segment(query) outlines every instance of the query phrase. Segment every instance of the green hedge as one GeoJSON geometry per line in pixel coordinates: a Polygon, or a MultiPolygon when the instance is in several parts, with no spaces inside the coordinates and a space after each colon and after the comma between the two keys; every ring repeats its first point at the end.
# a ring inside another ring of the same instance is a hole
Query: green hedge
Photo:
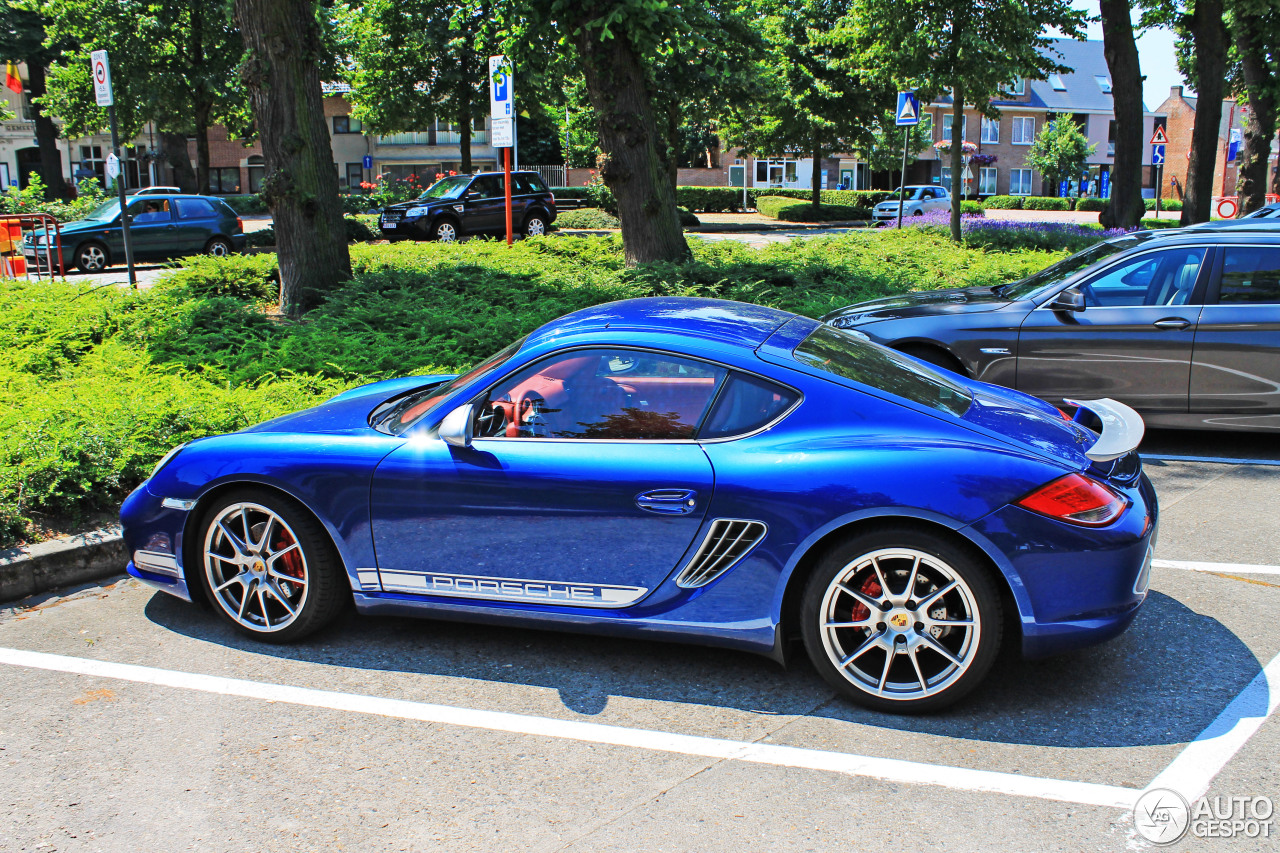
{"type": "Polygon", "coordinates": [[[586,187],[554,187],[550,189],[555,198],[569,199],[573,199],[581,201],[587,201],[590,197],[590,193],[586,187]]]}
{"type": "MultiPolygon", "coordinates": [[[[842,205],[871,208],[881,201],[896,197],[895,193],[887,191],[847,190],[828,190],[820,190],[820,200],[823,205],[842,205]]],[[[775,188],[753,190],[748,193],[753,201],[762,197],[776,196],[808,201],[812,198],[812,190],[775,188]]]]}
{"type": "Polygon", "coordinates": [[[784,197],[760,197],[756,203],[758,212],[765,216],[783,221],[796,222],[820,222],[864,220],[871,218],[871,212],[866,208],[844,205],[824,204],[815,209],[811,204],[784,197]]]}
{"type": "Polygon", "coordinates": [[[1181,227],[1180,220],[1170,219],[1145,218],[1141,220],[1141,226],[1146,229],[1176,228],[1181,227]]]}
{"type": "Polygon", "coordinates": [[[606,212],[596,208],[579,208],[558,213],[554,224],[557,229],[616,229],[621,227],[618,218],[606,212]]]}
{"type": "Polygon", "coordinates": [[[1023,209],[1029,210],[1048,211],[1067,211],[1071,210],[1072,204],[1072,200],[1068,198],[1033,196],[1025,198],[1023,209]]]}
{"type": "Polygon", "coordinates": [[[1107,207],[1108,201],[1107,199],[1088,197],[1077,199],[1075,210],[1079,211],[1094,212],[1101,212],[1107,207]]]}
{"type": "Polygon", "coordinates": [[[986,198],[980,202],[983,208],[988,209],[1023,209],[1023,205],[1024,197],[1020,196],[1000,195],[996,195],[986,198]]]}
{"type": "Polygon", "coordinates": [[[267,213],[268,209],[262,198],[256,194],[250,195],[232,195],[221,197],[238,214],[256,214],[267,213]]]}
{"type": "Polygon", "coordinates": [[[735,212],[743,210],[743,193],[741,188],[729,187],[711,187],[677,186],[676,191],[677,205],[691,211],[718,212],[735,212]]]}
{"type": "Polygon", "coordinates": [[[972,200],[962,200],[961,205],[961,213],[968,215],[984,216],[984,209],[981,202],[972,200]]]}
{"type": "MultiPolygon", "coordinates": [[[[1161,210],[1176,211],[1181,211],[1183,208],[1183,201],[1179,199],[1161,199],[1161,210]]],[[[1144,199],[1144,206],[1147,211],[1155,211],[1156,199],[1152,198],[1150,199],[1144,199]]]]}
{"type": "MultiPolygon", "coordinates": [[[[377,225],[377,215],[344,216],[348,242],[366,242],[383,238],[381,232],[377,225]]],[[[246,245],[258,247],[272,247],[276,245],[276,237],[273,225],[247,233],[246,245]]]]}

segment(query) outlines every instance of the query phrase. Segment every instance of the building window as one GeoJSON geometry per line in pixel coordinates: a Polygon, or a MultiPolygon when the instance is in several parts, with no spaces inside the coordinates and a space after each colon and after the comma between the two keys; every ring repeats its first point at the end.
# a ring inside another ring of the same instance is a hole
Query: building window
{"type": "MultiPolygon", "coordinates": [[[[102,183],[105,175],[105,164],[101,146],[91,145],[81,145],[79,148],[81,169],[93,172],[95,177],[102,183]]],[[[76,178],[89,177],[86,175],[77,175],[76,178]]]]}
{"type": "Polygon", "coordinates": [[[360,185],[363,181],[363,168],[362,163],[357,162],[355,163],[347,163],[345,169],[345,176],[340,176],[340,189],[345,189],[350,192],[358,192],[361,190],[360,185]]]}
{"type": "Polygon", "coordinates": [[[431,145],[430,132],[426,131],[420,132],[405,132],[379,136],[377,141],[381,145],[431,145]]]}
{"type": "Polygon", "coordinates": [[[210,168],[210,193],[215,194],[238,194],[240,190],[240,171],[239,167],[210,168]]]}
{"type": "Polygon", "coordinates": [[[435,183],[437,174],[442,173],[444,165],[437,163],[430,164],[387,164],[382,167],[382,174],[385,180],[407,181],[424,189],[435,183]]]}
{"type": "Polygon", "coordinates": [[[1059,74],[1055,73],[1049,75],[1049,81],[1054,91],[1066,91],[1066,86],[1059,74]]]}
{"type": "Polygon", "coordinates": [[[1108,132],[1107,157],[1115,157],[1115,150],[1117,131],[1117,122],[1112,119],[1109,123],[1108,132]]]}
{"type": "Polygon", "coordinates": [[[952,172],[950,167],[945,166],[941,168],[940,185],[949,189],[951,186],[951,176],[952,172]]]}
{"type": "Polygon", "coordinates": [[[1010,173],[1010,195],[1031,195],[1032,191],[1032,169],[1012,169],[1010,173]]]}
{"type": "Polygon", "coordinates": [[[921,113],[920,120],[920,124],[924,137],[933,142],[934,136],[933,128],[934,122],[934,118],[932,113],[921,113]]]}
{"type": "MultiPolygon", "coordinates": [[[[942,134],[941,139],[945,141],[952,141],[952,116],[946,114],[941,121],[942,134]]],[[[961,141],[967,140],[967,116],[962,118],[962,126],[961,141]]]]}
{"type": "Polygon", "coordinates": [[[262,187],[262,183],[265,177],[265,159],[260,155],[253,155],[248,157],[246,163],[248,175],[249,187],[249,192],[255,194],[261,191],[262,187]]]}
{"type": "Polygon", "coordinates": [[[994,167],[982,167],[980,171],[978,191],[979,195],[993,195],[997,194],[997,169],[994,167]]]}
{"type": "Polygon", "coordinates": [[[334,134],[354,134],[363,133],[363,124],[361,120],[353,118],[349,116],[333,116],[332,121],[334,134]]]}
{"type": "Polygon", "coordinates": [[[1018,96],[1025,95],[1025,79],[1019,75],[1019,77],[1015,77],[1009,86],[1008,94],[1018,96]]]}
{"type": "Polygon", "coordinates": [[[1112,84],[1110,79],[1105,75],[1094,75],[1096,83],[1097,82],[1102,93],[1107,94],[1112,94],[1112,84]]]}
{"type": "Polygon", "coordinates": [[[999,143],[999,120],[985,117],[982,117],[981,140],[984,143],[999,143]]]}
{"type": "Polygon", "coordinates": [[[1013,144],[1024,145],[1030,145],[1034,141],[1035,131],[1035,117],[1014,117],[1012,120],[1012,140],[1013,144]]]}
{"type": "Polygon", "coordinates": [[[25,91],[20,96],[21,104],[21,108],[20,112],[21,120],[30,122],[36,120],[35,112],[28,95],[25,91]]]}
{"type": "Polygon", "coordinates": [[[795,186],[798,182],[798,161],[789,159],[758,160],[756,161],[755,182],[757,186],[783,187],[788,185],[795,186]]]}

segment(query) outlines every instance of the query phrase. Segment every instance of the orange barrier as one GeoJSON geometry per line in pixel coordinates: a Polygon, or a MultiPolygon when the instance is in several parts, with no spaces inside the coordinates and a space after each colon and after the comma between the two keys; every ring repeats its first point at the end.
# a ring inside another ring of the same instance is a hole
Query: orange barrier
{"type": "Polygon", "coordinates": [[[65,266],[62,250],[60,225],[53,216],[46,214],[25,214],[0,217],[0,257],[4,257],[0,269],[0,275],[11,278],[26,277],[29,271],[23,245],[23,229],[43,229],[42,241],[35,245],[35,272],[37,279],[42,277],[42,265],[49,270],[50,278],[60,274],[65,280],[65,266]],[[54,264],[55,252],[57,261],[56,270],[54,264]]]}

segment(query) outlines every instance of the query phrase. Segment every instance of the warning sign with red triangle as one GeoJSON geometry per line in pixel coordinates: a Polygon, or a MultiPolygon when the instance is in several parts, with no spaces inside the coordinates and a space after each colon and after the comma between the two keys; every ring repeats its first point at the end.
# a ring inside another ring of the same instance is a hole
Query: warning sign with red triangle
{"type": "Polygon", "coordinates": [[[1153,135],[1150,141],[1150,144],[1155,145],[1162,145],[1169,144],[1163,126],[1157,126],[1153,135]]]}

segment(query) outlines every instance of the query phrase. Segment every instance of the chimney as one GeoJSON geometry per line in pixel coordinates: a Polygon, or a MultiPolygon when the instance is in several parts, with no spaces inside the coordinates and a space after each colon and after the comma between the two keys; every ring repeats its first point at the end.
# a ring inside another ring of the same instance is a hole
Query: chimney
{"type": "Polygon", "coordinates": [[[1170,86],[1170,97],[1176,97],[1179,99],[1183,99],[1183,94],[1184,86],[1170,86]]]}

